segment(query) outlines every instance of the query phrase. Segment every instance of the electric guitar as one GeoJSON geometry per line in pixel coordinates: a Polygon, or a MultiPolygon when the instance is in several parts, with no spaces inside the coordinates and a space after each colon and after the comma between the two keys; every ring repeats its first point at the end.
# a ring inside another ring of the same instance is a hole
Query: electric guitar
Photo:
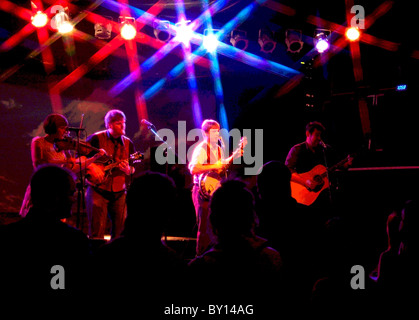
{"type": "Polygon", "coordinates": [[[310,180],[314,182],[314,186],[310,189],[297,182],[291,181],[291,195],[298,203],[303,204],[309,206],[315,201],[323,190],[329,188],[330,184],[328,177],[328,173],[330,173],[336,170],[346,164],[347,162],[352,161],[353,157],[351,154],[347,157],[336,164],[328,170],[325,166],[320,164],[316,166],[309,171],[304,173],[299,174],[302,179],[306,180],[310,180]]]}
{"type": "MultiPolygon", "coordinates": [[[[109,176],[114,168],[118,167],[123,161],[115,161],[111,159],[103,163],[96,162],[89,165],[87,168],[86,178],[89,183],[95,186],[102,184],[109,176]],[[104,174],[103,178],[100,179],[97,175],[93,174],[93,167],[98,167],[104,174]]],[[[129,156],[129,160],[130,164],[141,162],[144,156],[141,152],[135,152],[129,156]]]]}
{"type": "Polygon", "coordinates": [[[247,144],[247,137],[243,137],[240,141],[238,148],[232,153],[232,157],[230,162],[225,166],[222,172],[218,172],[212,171],[206,172],[199,175],[198,180],[199,191],[201,195],[204,199],[209,200],[215,190],[220,187],[223,176],[235,157],[239,152],[241,152],[247,144]]]}

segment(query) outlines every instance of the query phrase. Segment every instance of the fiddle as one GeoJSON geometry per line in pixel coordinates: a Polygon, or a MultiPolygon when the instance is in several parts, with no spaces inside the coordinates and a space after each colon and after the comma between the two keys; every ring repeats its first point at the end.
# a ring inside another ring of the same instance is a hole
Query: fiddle
{"type": "Polygon", "coordinates": [[[55,139],[54,142],[54,149],[58,152],[62,151],[63,150],[77,150],[80,154],[81,155],[86,155],[90,153],[92,151],[100,152],[100,149],[94,147],[84,141],[78,141],[75,139],[70,138],[72,137],[65,137],[62,139],[55,139]]]}

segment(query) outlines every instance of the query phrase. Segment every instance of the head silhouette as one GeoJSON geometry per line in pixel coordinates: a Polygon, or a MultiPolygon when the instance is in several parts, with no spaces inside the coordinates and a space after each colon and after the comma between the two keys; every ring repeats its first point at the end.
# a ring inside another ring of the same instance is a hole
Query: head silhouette
{"type": "Polygon", "coordinates": [[[247,189],[245,183],[237,180],[230,180],[222,183],[222,185],[213,193],[210,203],[210,219],[213,229],[219,240],[241,236],[249,236],[253,235],[254,228],[257,223],[257,218],[254,209],[254,197],[250,190],[247,189]]]}
{"type": "Polygon", "coordinates": [[[76,191],[76,186],[74,176],[72,172],[64,168],[51,164],[40,166],[37,170],[36,170],[31,179],[30,185],[31,189],[31,197],[33,205],[33,215],[47,219],[56,219],[56,220],[69,217],[71,214],[71,208],[75,200],[74,195],[76,191]]]}
{"type": "Polygon", "coordinates": [[[291,186],[290,188],[291,173],[287,166],[283,163],[279,161],[271,161],[263,165],[262,170],[257,177],[257,187],[259,195],[262,200],[269,200],[269,199],[277,201],[279,197],[291,197],[291,186]]]}
{"type": "Polygon", "coordinates": [[[170,213],[176,209],[176,192],[175,185],[172,179],[166,175],[156,172],[146,171],[135,177],[129,188],[126,201],[127,205],[127,216],[124,229],[124,235],[127,236],[137,234],[141,230],[151,236],[161,236],[166,226],[170,213]]]}

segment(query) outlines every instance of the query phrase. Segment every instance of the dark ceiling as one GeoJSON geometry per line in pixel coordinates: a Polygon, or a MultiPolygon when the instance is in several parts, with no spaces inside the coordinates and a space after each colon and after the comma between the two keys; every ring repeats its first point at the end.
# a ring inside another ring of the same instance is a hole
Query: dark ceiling
{"type": "MultiPolygon", "coordinates": [[[[372,23],[364,32],[373,38],[373,43],[360,42],[360,60],[363,74],[362,81],[355,84],[350,50],[348,45],[329,57],[325,67],[329,78],[333,80],[332,91],[341,92],[353,90],[354,86],[360,85],[381,88],[393,87],[398,83],[409,81],[410,85],[417,85],[416,74],[418,63],[418,38],[415,34],[418,30],[411,4],[407,1],[375,1],[356,2],[364,7],[367,21],[372,23]],[[389,43],[396,46],[396,51],[388,50],[385,45],[389,43]],[[367,20],[374,15],[379,16],[375,21],[367,20]]],[[[312,49],[312,39],[316,26],[311,19],[316,16],[324,23],[334,26],[345,25],[345,8],[350,1],[338,0],[340,1],[267,1],[253,12],[250,17],[241,23],[239,28],[247,32],[249,40],[248,51],[266,59],[295,68],[302,67],[298,64],[312,49]],[[300,53],[292,54],[288,52],[285,43],[285,30],[289,28],[302,30],[304,46],[300,53]],[[275,50],[269,54],[262,53],[257,42],[259,28],[268,28],[273,31],[277,45],[275,50]]],[[[21,40],[15,48],[1,52],[0,71],[4,74],[12,65],[19,65],[19,71],[4,80],[14,82],[13,77],[26,72],[42,74],[43,70],[41,54],[28,59],[28,55],[39,45],[35,31],[21,40]]],[[[233,18],[252,1],[227,1],[223,8],[213,15],[213,28],[220,28],[233,18]]],[[[24,27],[28,22],[0,10],[1,25],[0,34],[0,41],[4,41],[24,27]]],[[[219,56],[222,71],[236,74],[253,72],[253,67],[219,56]]],[[[77,65],[86,62],[98,49],[91,43],[76,40],[77,65]]],[[[55,73],[68,73],[68,66],[64,67],[66,57],[61,40],[52,44],[56,64],[55,73]]],[[[177,22],[175,1],[164,0],[163,9],[158,15],[159,19],[177,22]]],[[[202,0],[193,0],[184,2],[187,19],[195,20],[202,12],[202,0]]],[[[80,0],[71,2],[70,10],[71,16],[75,17],[90,6],[92,1],[80,0]]],[[[111,16],[116,22],[120,13],[112,11],[106,1],[94,10],[96,14],[111,16]]],[[[111,59],[122,60],[122,67],[118,67],[118,72],[113,73],[114,77],[124,77],[128,71],[123,53],[116,51],[111,59]]],[[[155,47],[138,45],[139,59],[143,61],[155,53],[155,47]]],[[[131,6],[145,11],[149,10],[157,1],[133,1],[128,1],[131,6]]],[[[93,35],[93,23],[84,19],[75,28],[89,34],[93,35]]],[[[160,66],[148,75],[150,82],[168,72],[164,67],[159,70],[160,66]]],[[[181,55],[175,49],[167,59],[173,59],[173,66],[180,61],[181,55]]],[[[30,1],[17,0],[13,2],[22,7],[30,9],[30,1]]],[[[211,76],[204,69],[197,66],[197,77],[211,76]]],[[[154,37],[152,26],[145,26],[142,32],[154,37]]],[[[337,41],[343,36],[335,32],[332,36],[332,40],[337,41]]],[[[48,6],[58,2],[44,1],[44,5],[48,6]]],[[[287,79],[278,79],[279,85],[287,79]]],[[[203,33],[204,26],[196,31],[203,33]]],[[[223,41],[229,44],[228,35],[223,41]]],[[[210,1],[210,5],[216,1],[210,1]]]]}

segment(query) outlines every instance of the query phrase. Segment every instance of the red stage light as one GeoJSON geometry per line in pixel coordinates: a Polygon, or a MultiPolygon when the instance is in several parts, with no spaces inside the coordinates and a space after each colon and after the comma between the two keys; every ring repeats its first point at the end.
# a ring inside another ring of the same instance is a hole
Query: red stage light
{"type": "Polygon", "coordinates": [[[135,24],[135,19],[131,17],[124,17],[120,16],[119,19],[121,24],[121,28],[120,33],[122,38],[126,40],[131,40],[135,38],[137,33],[136,27],[135,24]]]}
{"type": "Polygon", "coordinates": [[[38,28],[42,28],[43,27],[47,24],[48,20],[48,16],[44,13],[40,11],[38,11],[35,15],[31,17],[32,22],[31,20],[32,25],[38,28]]]}
{"type": "Polygon", "coordinates": [[[348,40],[353,41],[359,40],[361,34],[360,33],[359,29],[355,27],[351,27],[346,30],[345,35],[348,40]]]}

